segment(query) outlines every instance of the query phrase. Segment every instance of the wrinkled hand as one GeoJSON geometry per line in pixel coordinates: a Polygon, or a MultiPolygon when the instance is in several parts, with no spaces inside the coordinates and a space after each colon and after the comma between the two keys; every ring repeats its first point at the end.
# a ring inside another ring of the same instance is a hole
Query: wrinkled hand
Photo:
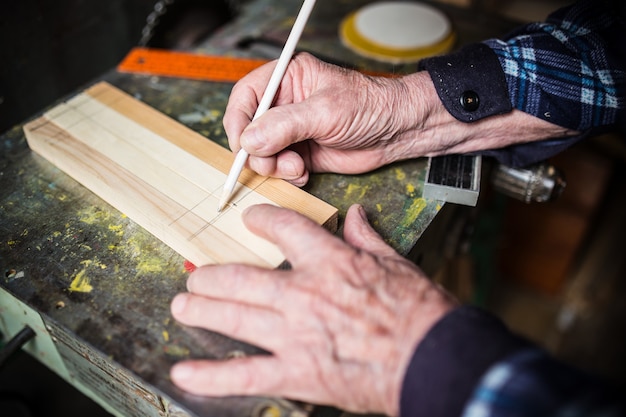
{"type": "Polygon", "coordinates": [[[244,214],[244,222],[253,232],[278,245],[292,265],[292,270],[270,270],[244,265],[207,266],[200,268],[188,277],[188,292],[176,296],[171,305],[172,315],[183,324],[213,330],[268,350],[272,355],[230,359],[225,361],[187,361],[176,364],[171,371],[172,381],[184,390],[201,395],[261,395],[278,396],[320,404],[332,405],[355,412],[382,412],[392,415],[398,414],[401,383],[414,349],[434,323],[455,306],[455,301],[425,277],[417,267],[390,248],[368,224],[363,208],[357,205],[351,207],[346,216],[343,241],[297,213],[267,205],[250,207],[244,214]]]}
{"type": "Polygon", "coordinates": [[[275,64],[271,62],[252,72],[237,83],[232,90],[223,120],[231,149],[236,152],[242,146],[250,155],[249,166],[262,175],[280,177],[299,185],[307,183],[309,172],[363,173],[396,160],[408,158],[406,149],[414,139],[409,130],[427,116],[428,107],[416,105],[407,85],[401,78],[370,77],[323,62],[304,52],[295,56],[289,65],[272,107],[261,118],[250,124],[275,64]]]}
{"type": "Polygon", "coordinates": [[[235,152],[242,147],[250,154],[249,166],[261,175],[279,177],[301,186],[307,182],[311,172],[363,173],[395,161],[425,156],[472,152],[505,147],[513,144],[572,135],[576,133],[517,110],[471,123],[460,122],[448,113],[441,102],[428,73],[421,72],[393,78],[368,76],[323,62],[306,53],[299,53],[291,60],[272,107],[255,121],[251,122],[275,65],[273,61],[250,73],[236,84],[231,93],[223,121],[231,149],[235,152]]]}

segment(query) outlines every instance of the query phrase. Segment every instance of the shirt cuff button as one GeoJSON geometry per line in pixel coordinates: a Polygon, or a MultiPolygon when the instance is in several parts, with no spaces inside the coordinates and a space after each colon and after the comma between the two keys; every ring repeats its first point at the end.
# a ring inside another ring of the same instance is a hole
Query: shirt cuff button
{"type": "Polygon", "coordinates": [[[479,105],[479,97],[477,93],[471,90],[467,90],[462,93],[460,97],[460,103],[464,110],[469,111],[467,112],[472,112],[478,109],[479,105]]]}

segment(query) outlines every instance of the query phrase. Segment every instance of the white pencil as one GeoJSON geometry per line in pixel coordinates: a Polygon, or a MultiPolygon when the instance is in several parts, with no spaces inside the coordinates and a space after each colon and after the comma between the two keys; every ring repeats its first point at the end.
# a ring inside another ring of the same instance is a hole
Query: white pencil
{"type": "MultiPolygon", "coordinates": [[[[314,0],[304,0],[303,4],[300,10],[289,35],[257,109],[253,118],[254,121],[269,109],[295,50],[297,44],[316,1],[314,0]]],[[[237,154],[227,177],[218,207],[218,211],[222,210],[228,202],[231,196],[248,157],[248,154],[242,147],[237,154]]]]}

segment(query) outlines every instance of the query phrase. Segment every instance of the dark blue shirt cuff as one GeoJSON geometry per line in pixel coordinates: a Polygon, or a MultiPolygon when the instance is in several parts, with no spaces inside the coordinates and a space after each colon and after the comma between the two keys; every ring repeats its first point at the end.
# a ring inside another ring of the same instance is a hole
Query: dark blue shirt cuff
{"type": "MultiPolygon", "coordinates": [[[[423,59],[419,64],[419,69],[429,73],[439,97],[447,111],[458,120],[464,122],[473,122],[488,117],[512,111],[507,81],[499,59],[490,47],[482,43],[469,44],[455,53],[423,59]]],[[[510,146],[505,148],[482,151],[477,154],[494,158],[503,164],[516,167],[524,167],[547,159],[561,152],[587,136],[590,132],[573,137],[553,139],[510,146]]]]}
{"type": "Polygon", "coordinates": [[[428,71],[438,95],[447,111],[458,120],[465,122],[473,122],[489,116],[506,113],[512,110],[506,79],[497,56],[491,48],[481,43],[469,45],[454,53],[424,59],[419,62],[419,69],[428,71]]]}

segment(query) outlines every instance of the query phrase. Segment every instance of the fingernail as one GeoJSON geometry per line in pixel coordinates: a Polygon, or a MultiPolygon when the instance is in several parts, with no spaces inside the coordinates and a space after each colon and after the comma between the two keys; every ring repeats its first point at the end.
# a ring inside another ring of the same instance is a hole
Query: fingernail
{"type": "Polygon", "coordinates": [[[176,295],[172,301],[171,306],[171,311],[173,315],[181,314],[184,310],[188,300],[188,295],[183,293],[176,295]]]}
{"type": "Polygon", "coordinates": [[[358,212],[361,218],[365,221],[367,221],[367,215],[363,206],[362,205],[358,205],[358,212]]]}
{"type": "Polygon", "coordinates": [[[186,364],[178,364],[173,366],[170,372],[171,378],[176,381],[183,382],[188,380],[192,377],[194,372],[192,367],[186,364]]]}
{"type": "Polygon", "coordinates": [[[302,187],[307,184],[307,180],[305,177],[301,176],[301,177],[295,179],[287,180],[293,185],[298,187],[302,187]]]}
{"type": "Polygon", "coordinates": [[[192,282],[196,280],[195,279],[194,277],[197,275],[193,273],[191,273],[187,279],[186,283],[186,287],[188,292],[193,293],[192,286],[192,282]]]}
{"type": "Polygon", "coordinates": [[[285,170],[287,175],[292,178],[301,177],[301,173],[299,171],[297,165],[293,162],[288,160],[285,164],[285,170]]]}

